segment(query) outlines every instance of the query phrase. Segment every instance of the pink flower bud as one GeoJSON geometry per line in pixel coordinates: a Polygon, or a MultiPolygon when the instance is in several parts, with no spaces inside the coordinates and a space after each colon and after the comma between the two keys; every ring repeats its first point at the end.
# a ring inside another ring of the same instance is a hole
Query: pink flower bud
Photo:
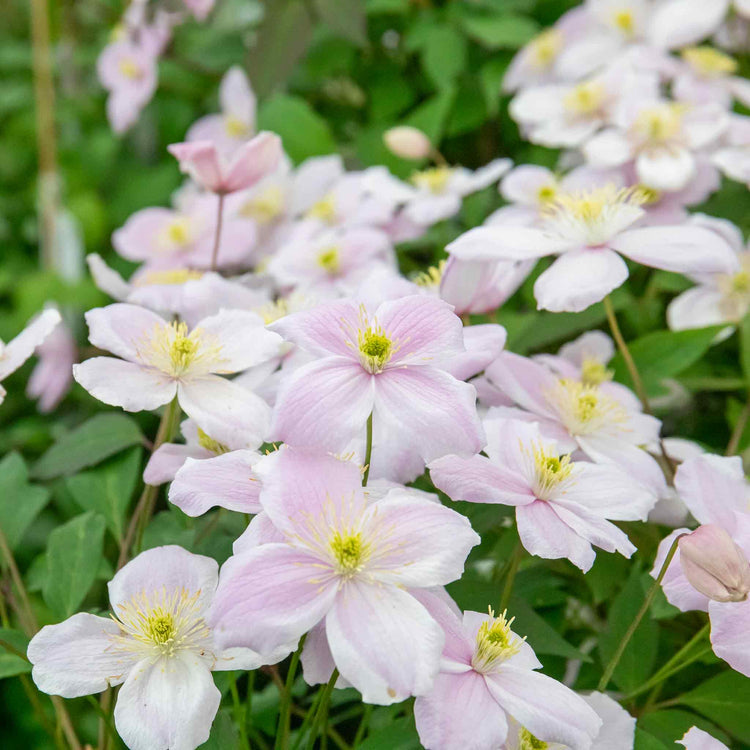
{"type": "Polygon", "coordinates": [[[432,151],[432,146],[428,138],[423,132],[416,128],[408,126],[399,126],[390,129],[384,133],[383,140],[390,151],[401,158],[416,160],[427,158],[432,151]]]}
{"type": "Polygon", "coordinates": [[[680,560],[685,576],[696,590],[715,601],[725,602],[746,600],[750,591],[750,564],[742,551],[723,528],[717,525],[707,524],[681,539],[679,543],[680,560]]]}

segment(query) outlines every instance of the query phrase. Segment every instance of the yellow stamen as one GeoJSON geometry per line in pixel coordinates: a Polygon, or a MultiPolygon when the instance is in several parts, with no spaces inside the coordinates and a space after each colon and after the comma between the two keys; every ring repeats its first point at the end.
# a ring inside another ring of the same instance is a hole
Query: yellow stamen
{"type": "Polygon", "coordinates": [[[383,329],[376,325],[368,326],[364,331],[358,330],[358,347],[362,364],[370,373],[378,373],[382,371],[394,352],[392,342],[383,329]]]}
{"type": "Polygon", "coordinates": [[[306,216],[309,218],[315,218],[327,223],[333,223],[336,218],[336,203],[333,195],[329,195],[315,203],[307,212],[306,216]]]}
{"type": "Polygon", "coordinates": [[[553,389],[545,395],[549,403],[555,407],[567,429],[574,435],[583,435],[593,433],[605,426],[624,424],[628,419],[627,411],[618,401],[601,391],[599,386],[560,378],[553,389]]]}
{"type": "Polygon", "coordinates": [[[612,21],[614,26],[626,36],[630,37],[635,33],[635,19],[632,11],[628,9],[620,9],[613,14],[612,21]]]}
{"type": "Polygon", "coordinates": [[[542,500],[549,499],[555,489],[562,483],[570,477],[573,468],[570,455],[559,456],[552,452],[550,448],[540,444],[533,444],[532,452],[536,476],[534,489],[538,498],[542,500]]]}
{"type": "Polygon", "coordinates": [[[446,264],[446,260],[441,260],[437,266],[431,266],[425,271],[418,273],[414,279],[414,283],[422,287],[429,288],[435,288],[439,287],[446,264]]]}
{"type": "Polygon", "coordinates": [[[265,324],[267,325],[286,316],[289,311],[288,301],[283,298],[280,298],[274,302],[270,302],[257,310],[263,319],[265,324]]]}
{"type": "Polygon", "coordinates": [[[572,114],[578,116],[588,116],[593,114],[600,110],[606,99],[606,90],[603,84],[597,81],[586,81],[576,85],[564,96],[563,103],[566,110],[572,114]]]}
{"type": "Polygon", "coordinates": [[[552,64],[562,48],[563,44],[563,38],[561,33],[553,28],[540,34],[530,42],[528,47],[529,55],[529,59],[533,67],[542,70],[546,69],[552,64]]]}
{"type": "Polygon", "coordinates": [[[118,62],[118,67],[121,74],[127,78],[134,80],[139,79],[143,77],[143,70],[134,59],[123,57],[118,62]]]}
{"type": "Polygon", "coordinates": [[[259,223],[264,224],[270,223],[282,213],[284,206],[284,196],[283,192],[279,186],[273,185],[268,187],[259,195],[245,202],[239,210],[239,214],[245,217],[251,218],[259,223]]]}
{"type": "Polygon", "coordinates": [[[734,74],[738,68],[738,64],[735,59],[712,47],[708,46],[685,48],[681,53],[684,60],[699,74],[705,77],[720,77],[734,74]]]}
{"type": "Polygon", "coordinates": [[[434,194],[440,194],[444,191],[453,172],[452,168],[444,166],[439,166],[430,168],[414,173],[410,179],[417,187],[425,189],[434,194]]]}
{"type": "Polygon", "coordinates": [[[519,746],[518,750],[546,750],[549,746],[547,742],[539,739],[526,729],[522,728],[519,734],[519,746]]]}
{"type": "Polygon", "coordinates": [[[558,194],[558,190],[556,186],[551,184],[544,185],[537,190],[537,202],[542,205],[550,204],[554,201],[558,194]]]}
{"type": "Polygon", "coordinates": [[[317,264],[324,269],[329,275],[334,276],[340,273],[341,268],[339,250],[337,247],[332,246],[320,252],[317,257],[317,264]]]}
{"type": "Polygon", "coordinates": [[[660,145],[672,141],[680,134],[683,117],[687,107],[683,103],[669,102],[642,110],[638,115],[632,127],[636,136],[650,145],[660,145]]]}
{"type": "Polygon", "coordinates": [[[230,448],[212,438],[200,428],[198,428],[198,441],[201,447],[217,455],[224,454],[230,452],[230,448]]]}
{"type": "Polygon", "coordinates": [[[582,382],[586,385],[591,385],[596,386],[613,378],[614,374],[612,370],[606,368],[602,362],[596,359],[590,358],[585,358],[582,363],[581,370],[581,376],[582,382]]]}
{"type": "Polygon", "coordinates": [[[495,618],[493,609],[488,608],[490,619],[481,624],[477,633],[475,649],[471,664],[475,671],[482,673],[487,673],[495,670],[500,664],[518,653],[524,640],[516,636],[511,630],[511,626],[515,619],[506,620],[507,610],[495,618]]]}
{"type": "Polygon", "coordinates": [[[227,135],[236,139],[249,138],[252,134],[252,129],[250,125],[238,118],[232,115],[227,115],[224,119],[224,125],[227,135]]]}
{"type": "Polygon", "coordinates": [[[137,286],[160,285],[180,285],[192,280],[197,280],[202,278],[203,273],[197,270],[185,269],[173,269],[175,270],[153,271],[146,273],[144,277],[135,282],[137,286]]]}
{"type": "MultiPolygon", "coordinates": [[[[196,329],[189,333],[186,322],[173,322],[163,325],[156,325],[150,337],[146,337],[138,349],[142,359],[149,364],[174,377],[180,377],[189,369],[194,369],[209,362],[216,368],[220,362],[221,345],[213,342],[213,336],[203,342],[201,329],[196,329]]],[[[213,372],[221,372],[218,368],[213,372]]]]}
{"type": "Polygon", "coordinates": [[[369,545],[364,542],[361,533],[336,531],[330,539],[330,548],[336,563],[338,573],[345,577],[351,577],[362,569],[370,554],[369,545]]]}

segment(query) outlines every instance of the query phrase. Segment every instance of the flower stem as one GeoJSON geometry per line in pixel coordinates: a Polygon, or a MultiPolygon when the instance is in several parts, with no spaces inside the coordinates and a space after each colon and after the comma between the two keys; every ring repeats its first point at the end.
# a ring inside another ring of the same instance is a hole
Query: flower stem
{"type": "Polygon", "coordinates": [[[505,611],[510,600],[515,579],[524,550],[520,540],[513,551],[509,563],[508,572],[507,572],[498,610],[500,614],[505,611]]]}
{"type": "Polygon", "coordinates": [[[217,271],[218,257],[220,247],[223,219],[223,213],[225,194],[223,193],[218,193],[218,199],[217,218],[214,239],[214,243],[212,253],[210,271],[217,271]]]}
{"type": "MultiPolygon", "coordinates": [[[[159,486],[145,485],[137,504],[121,546],[117,564],[117,570],[123,567],[129,559],[131,548],[136,538],[140,539],[153,510],[159,488],[159,486]]],[[[168,442],[172,439],[176,431],[180,415],[180,407],[176,396],[163,412],[152,449],[152,455],[163,443],[168,442]]]]}
{"type": "MultiPolygon", "coordinates": [[[[635,362],[619,326],[613,305],[609,296],[605,296],[603,301],[610,329],[628,370],[638,397],[646,414],[653,414],[646,390],[635,362]]],[[[659,438],[659,445],[668,479],[673,483],[675,471],[674,461],[668,454],[662,440],[659,438]]]]}
{"type": "Polygon", "coordinates": [[[373,433],[373,414],[371,413],[368,418],[366,428],[366,445],[364,471],[362,482],[363,487],[367,486],[369,475],[372,451],[373,433]]]}
{"type": "Polygon", "coordinates": [[[669,550],[656,579],[649,589],[642,605],[619,644],[615,652],[609,661],[599,682],[597,688],[598,692],[604,692],[627,646],[644,616],[648,610],[657,591],[677,550],[679,540],[685,534],[681,534],[675,538],[669,550]]]}
{"type": "Polygon", "coordinates": [[[328,682],[320,692],[320,698],[314,716],[307,745],[307,750],[313,750],[316,738],[327,721],[328,707],[335,685],[339,675],[338,669],[334,668],[332,675],[328,682]]]}
{"type": "Polygon", "coordinates": [[[353,747],[357,748],[364,738],[372,713],[373,709],[372,705],[366,703],[353,743],[353,747]]]}
{"type": "Polygon", "coordinates": [[[229,687],[232,698],[235,722],[238,726],[240,734],[240,746],[246,750],[250,750],[250,745],[246,727],[244,708],[240,700],[236,682],[236,677],[231,673],[229,681],[229,687]]]}
{"type": "Polygon", "coordinates": [[[281,703],[279,711],[279,721],[277,731],[276,740],[274,746],[275,750],[284,750],[288,746],[290,727],[290,717],[292,701],[292,690],[297,669],[306,637],[306,633],[300,640],[298,648],[292,656],[283,691],[281,695],[281,703]]]}
{"type": "Polygon", "coordinates": [[[750,394],[745,405],[736,422],[729,440],[725,453],[726,456],[731,456],[737,453],[738,448],[746,427],[750,418],[750,394]]]}

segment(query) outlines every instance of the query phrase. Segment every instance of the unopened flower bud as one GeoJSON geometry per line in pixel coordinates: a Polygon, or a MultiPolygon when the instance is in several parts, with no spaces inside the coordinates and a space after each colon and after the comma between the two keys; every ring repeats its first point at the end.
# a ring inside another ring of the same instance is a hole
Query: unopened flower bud
{"type": "Polygon", "coordinates": [[[416,128],[408,126],[397,126],[386,131],[383,136],[383,140],[390,151],[399,157],[412,160],[418,160],[426,158],[432,153],[432,146],[427,136],[420,130],[416,128]]]}
{"type": "Polygon", "coordinates": [[[706,524],[679,540],[680,560],[684,574],[695,589],[714,601],[725,602],[746,600],[750,591],[750,564],[742,550],[736,545],[728,533],[721,526],[706,524]]]}

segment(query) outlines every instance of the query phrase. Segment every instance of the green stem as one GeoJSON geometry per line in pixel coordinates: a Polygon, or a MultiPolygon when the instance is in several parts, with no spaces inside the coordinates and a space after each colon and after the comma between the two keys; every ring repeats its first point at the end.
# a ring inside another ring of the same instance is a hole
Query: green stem
{"type": "Polygon", "coordinates": [[[362,482],[363,487],[367,486],[369,475],[372,451],[373,433],[373,414],[371,413],[368,418],[366,428],[366,445],[364,471],[362,482]]]}
{"type": "Polygon", "coordinates": [[[290,723],[290,718],[292,702],[292,690],[298,666],[306,637],[306,633],[300,640],[298,648],[292,656],[287,674],[285,685],[281,697],[281,703],[279,711],[279,720],[275,744],[274,746],[275,750],[286,750],[289,741],[290,723]]]}
{"type": "Polygon", "coordinates": [[[320,698],[314,716],[307,745],[307,750],[313,750],[317,738],[325,724],[327,715],[329,702],[339,675],[338,669],[334,668],[332,675],[328,682],[320,692],[320,698]]]}
{"type": "Polygon", "coordinates": [[[217,269],[222,229],[224,201],[225,195],[224,193],[219,193],[218,196],[217,219],[214,238],[214,243],[212,252],[210,271],[216,271],[217,269]]]}
{"type": "Polygon", "coordinates": [[[745,405],[736,422],[729,440],[725,453],[726,456],[731,456],[737,453],[738,448],[746,427],[750,418],[750,394],[745,405]]]}
{"type": "Polygon", "coordinates": [[[499,613],[506,611],[512,592],[515,579],[524,550],[520,540],[514,549],[509,562],[509,566],[504,585],[500,601],[499,609],[499,613]]]}
{"type": "Polygon", "coordinates": [[[691,664],[705,653],[705,648],[698,651],[688,658],[684,658],[693,648],[698,643],[710,632],[710,623],[707,623],[669,660],[650,678],[635,690],[624,696],[623,700],[627,701],[654,687],[691,664]]]}
{"type": "Polygon", "coordinates": [[[596,689],[600,692],[604,692],[626,648],[642,619],[648,610],[657,591],[677,550],[679,541],[683,534],[675,538],[669,550],[655,581],[650,588],[639,611],[620,642],[615,652],[607,665],[596,689]]]}
{"type": "MultiPolygon", "coordinates": [[[[630,375],[637,395],[643,407],[644,412],[650,415],[653,414],[646,390],[636,364],[619,326],[613,305],[609,296],[606,296],[603,301],[610,329],[630,375]]],[[[666,451],[663,441],[659,438],[659,445],[667,478],[673,483],[675,471],[675,465],[673,460],[666,451]]]]}
{"type": "Polygon", "coordinates": [[[233,703],[234,714],[235,722],[239,728],[240,736],[240,746],[246,750],[250,750],[250,745],[247,733],[246,723],[244,713],[244,708],[240,700],[236,682],[236,676],[230,675],[229,685],[233,703]]]}
{"type": "Polygon", "coordinates": [[[366,703],[353,743],[353,748],[357,748],[364,738],[372,713],[373,709],[372,705],[366,703]]]}

